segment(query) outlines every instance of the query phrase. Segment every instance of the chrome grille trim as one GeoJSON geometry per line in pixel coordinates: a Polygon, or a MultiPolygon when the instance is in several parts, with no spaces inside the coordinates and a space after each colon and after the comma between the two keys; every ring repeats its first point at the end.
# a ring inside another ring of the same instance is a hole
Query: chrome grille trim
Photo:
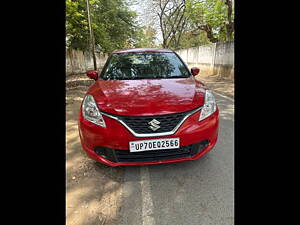
{"type": "Polygon", "coordinates": [[[177,125],[172,131],[159,133],[155,133],[141,134],[137,133],[131,129],[128,125],[116,116],[102,112],[101,113],[101,114],[106,116],[117,121],[123,125],[126,128],[136,137],[156,137],[173,135],[179,128],[188,117],[202,109],[203,106],[201,106],[191,111],[184,116],[184,117],[177,125]]]}

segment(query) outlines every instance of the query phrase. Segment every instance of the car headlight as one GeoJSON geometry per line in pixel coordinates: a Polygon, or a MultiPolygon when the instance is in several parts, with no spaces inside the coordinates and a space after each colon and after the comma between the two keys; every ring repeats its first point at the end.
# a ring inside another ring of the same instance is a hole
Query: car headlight
{"type": "Polygon", "coordinates": [[[107,127],[106,126],[105,122],[100,112],[94,99],[92,95],[86,95],[83,102],[82,107],[83,118],[93,123],[103,127],[107,127]]]}
{"type": "Polygon", "coordinates": [[[200,121],[206,118],[215,112],[217,107],[216,104],[215,99],[212,93],[212,91],[208,90],[206,90],[205,97],[205,101],[202,109],[200,114],[199,121],[200,121]]]}

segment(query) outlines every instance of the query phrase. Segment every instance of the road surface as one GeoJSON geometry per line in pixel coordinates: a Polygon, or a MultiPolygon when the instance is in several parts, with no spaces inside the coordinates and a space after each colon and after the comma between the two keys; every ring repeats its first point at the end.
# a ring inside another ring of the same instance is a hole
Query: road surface
{"type": "Polygon", "coordinates": [[[86,87],[77,84],[76,88],[67,90],[67,197],[67,225],[118,224],[131,225],[234,225],[234,143],[234,103],[232,99],[217,93],[215,95],[220,111],[220,123],[219,138],[216,146],[204,157],[195,161],[158,165],[130,167],[119,167],[113,168],[102,165],[98,165],[82,153],[78,135],[77,124],[78,107],[82,98],[77,96],[83,96],[86,87]]]}
{"type": "Polygon", "coordinates": [[[234,199],[233,190],[234,185],[233,180],[234,171],[233,168],[233,135],[234,131],[233,122],[233,101],[216,94],[215,94],[220,110],[220,130],[218,142],[214,149],[201,159],[194,161],[171,164],[125,168],[122,202],[122,209],[120,213],[121,220],[121,224],[174,225],[211,225],[233,225],[233,203],[234,199]]]}

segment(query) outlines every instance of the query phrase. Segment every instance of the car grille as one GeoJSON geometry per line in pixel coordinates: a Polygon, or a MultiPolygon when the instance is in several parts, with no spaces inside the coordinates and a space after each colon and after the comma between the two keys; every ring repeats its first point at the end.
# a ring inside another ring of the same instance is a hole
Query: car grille
{"type": "Polygon", "coordinates": [[[122,150],[112,149],[101,147],[96,147],[95,152],[99,155],[113,162],[139,162],[160,161],[180,158],[184,158],[191,157],[197,154],[202,151],[208,146],[209,142],[207,139],[198,143],[186,146],[183,146],[178,149],[157,150],[140,152],[131,152],[128,150],[122,150]]]}
{"type": "Polygon", "coordinates": [[[124,116],[114,115],[117,117],[121,120],[136,133],[141,134],[156,133],[160,133],[172,131],[183,119],[190,111],[186,112],[171,114],[164,115],[150,116],[124,116]],[[160,125],[160,128],[154,131],[155,130],[150,129],[150,125],[148,123],[154,119],[160,122],[159,127],[160,125]]]}

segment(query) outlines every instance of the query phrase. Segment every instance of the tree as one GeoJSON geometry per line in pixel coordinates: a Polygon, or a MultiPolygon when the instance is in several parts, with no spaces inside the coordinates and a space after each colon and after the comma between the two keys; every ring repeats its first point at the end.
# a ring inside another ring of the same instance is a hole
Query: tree
{"type": "Polygon", "coordinates": [[[233,16],[233,7],[232,0],[187,0],[187,14],[189,17],[194,28],[194,31],[198,31],[200,30],[206,32],[208,40],[213,43],[220,41],[228,41],[233,40],[234,23],[233,16]]]}
{"type": "MultiPolygon", "coordinates": [[[[94,33],[96,49],[102,52],[109,53],[116,49],[123,48],[128,45],[133,45],[137,35],[141,28],[134,23],[137,16],[136,12],[129,10],[125,0],[90,0],[90,11],[92,22],[92,26],[94,33]]],[[[66,19],[67,47],[78,49],[85,51],[89,50],[89,35],[86,10],[86,4],[85,0],[67,0],[66,5],[66,19]]]]}
{"type": "Polygon", "coordinates": [[[193,46],[197,44],[200,45],[222,41],[229,41],[233,40],[234,26],[234,18],[233,20],[234,13],[232,0],[150,0],[147,6],[149,9],[149,3],[153,8],[149,15],[155,15],[158,22],[158,26],[162,35],[162,47],[176,49],[180,48],[193,46]],[[189,41],[190,39],[190,46],[189,45],[189,41]]]}
{"type": "Polygon", "coordinates": [[[233,4],[232,0],[225,0],[225,4],[227,5],[227,19],[226,23],[227,35],[227,40],[230,41],[233,39],[234,26],[233,15],[234,17],[233,8],[233,4]]]}
{"type": "Polygon", "coordinates": [[[183,33],[180,41],[179,48],[186,48],[195,47],[203,45],[209,44],[210,42],[207,37],[205,32],[201,31],[194,32],[188,31],[183,33]]]}
{"type": "Polygon", "coordinates": [[[153,48],[157,47],[156,44],[155,45],[157,31],[150,25],[146,26],[143,26],[139,33],[138,32],[137,40],[134,46],[134,47],[141,48],[153,48]]]}
{"type": "Polygon", "coordinates": [[[162,47],[165,48],[170,48],[168,47],[178,48],[181,36],[185,29],[187,22],[187,18],[185,14],[186,7],[185,0],[153,0],[152,2],[156,15],[159,20],[159,24],[163,39],[162,47]]]}
{"type": "Polygon", "coordinates": [[[66,43],[67,47],[71,47],[70,48],[83,50],[88,49],[89,45],[88,44],[89,36],[88,23],[86,13],[86,5],[85,1],[81,0],[74,1],[72,0],[66,0],[66,43]]]}

